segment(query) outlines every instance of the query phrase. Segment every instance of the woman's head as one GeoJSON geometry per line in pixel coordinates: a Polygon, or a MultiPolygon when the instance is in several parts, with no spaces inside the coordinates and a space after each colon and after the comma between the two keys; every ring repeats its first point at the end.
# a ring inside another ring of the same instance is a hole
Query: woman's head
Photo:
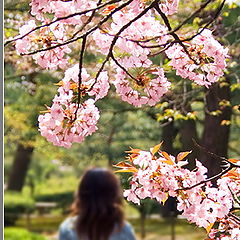
{"type": "Polygon", "coordinates": [[[86,171],[82,178],[80,182],[79,187],[76,193],[76,197],[75,201],[73,205],[73,212],[78,215],[77,225],[76,226],[78,234],[82,236],[88,237],[89,240],[106,240],[112,232],[115,226],[119,226],[120,227],[123,223],[122,196],[122,192],[119,179],[109,170],[102,168],[93,168],[86,171]]]}

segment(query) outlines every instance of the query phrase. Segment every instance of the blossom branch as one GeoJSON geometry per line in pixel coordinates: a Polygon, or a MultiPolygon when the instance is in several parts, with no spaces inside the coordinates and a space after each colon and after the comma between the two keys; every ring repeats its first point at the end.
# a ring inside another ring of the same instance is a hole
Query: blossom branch
{"type": "Polygon", "coordinates": [[[233,164],[229,163],[228,167],[224,170],[223,170],[218,174],[214,176],[200,182],[188,187],[177,189],[180,190],[189,190],[194,188],[203,184],[207,184],[205,183],[215,180],[219,178],[225,174],[233,168],[236,167],[233,164]]]}
{"type": "Polygon", "coordinates": [[[90,89],[91,90],[96,82],[97,79],[104,68],[105,64],[107,63],[110,58],[112,58],[113,54],[113,49],[117,41],[117,40],[122,32],[127,29],[130,25],[140,18],[145,14],[156,4],[157,0],[156,0],[146,8],[139,14],[134,18],[122,27],[120,29],[115,35],[113,39],[109,48],[108,54],[107,55],[105,59],[97,73],[95,78],[95,82],[93,84],[90,89]]]}
{"type": "Polygon", "coordinates": [[[55,20],[49,23],[39,26],[38,26],[25,34],[21,36],[11,40],[7,41],[4,45],[5,46],[15,41],[20,40],[32,33],[42,28],[47,27],[57,22],[71,18],[76,16],[80,16],[86,14],[86,13],[98,10],[108,5],[114,3],[122,1],[120,0],[112,0],[99,6],[95,8],[89,9],[79,12],[62,17],[58,18],[55,20]]]}
{"type": "Polygon", "coordinates": [[[82,45],[80,53],[79,63],[79,67],[78,82],[78,91],[77,106],[76,110],[74,116],[75,114],[74,120],[73,118],[73,123],[77,118],[77,112],[80,106],[81,96],[82,91],[81,87],[82,81],[82,75],[83,59],[86,45],[87,37],[88,36],[84,36],[82,41],[82,45]]]}
{"type": "MultiPolygon", "coordinates": [[[[92,20],[95,14],[97,9],[93,11],[91,15],[88,19],[81,27],[78,31],[73,34],[72,38],[76,37],[78,33],[79,33],[84,30],[84,29],[92,20]]],[[[101,4],[102,0],[99,0],[98,4],[97,2],[97,6],[99,6],[101,4]]]]}
{"type": "Polygon", "coordinates": [[[24,56],[27,55],[32,55],[37,53],[54,49],[62,46],[67,45],[76,41],[83,38],[83,37],[87,36],[93,32],[106,22],[114,13],[120,10],[125,7],[133,1],[134,0],[128,0],[128,1],[116,8],[109,14],[105,17],[101,19],[99,23],[98,23],[93,27],[86,32],[80,36],[77,37],[73,39],[69,39],[66,41],[62,43],[52,46],[45,48],[39,49],[28,53],[20,54],[24,56]]]}
{"type": "Polygon", "coordinates": [[[155,10],[159,13],[168,29],[170,32],[171,33],[169,33],[176,41],[176,42],[180,44],[190,59],[197,65],[199,64],[192,58],[192,57],[188,51],[186,47],[183,43],[179,37],[175,32],[171,32],[172,28],[168,19],[166,15],[163,13],[158,4],[156,4],[154,8],[155,8],[155,10]]]}

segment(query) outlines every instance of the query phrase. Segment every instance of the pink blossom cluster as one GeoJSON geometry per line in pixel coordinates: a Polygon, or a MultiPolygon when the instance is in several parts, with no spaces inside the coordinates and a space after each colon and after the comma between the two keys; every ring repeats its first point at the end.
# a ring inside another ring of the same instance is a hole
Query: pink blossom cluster
{"type": "MultiPolygon", "coordinates": [[[[97,4],[96,1],[87,1],[75,0],[71,1],[51,0],[32,0],[30,4],[31,8],[31,14],[36,17],[36,19],[44,22],[47,16],[46,14],[53,14],[55,18],[65,17],[66,16],[78,12],[89,9],[95,8],[97,4]]],[[[64,20],[66,23],[73,24],[77,24],[81,23],[81,18],[78,16],[74,16],[74,17],[64,20]]]]}
{"type": "MultiPolygon", "coordinates": [[[[34,38],[35,34],[36,33],[32,33],[23,38],[23,40],[17,40],[15,45],[17,53],[20,54],[22,53],[23,54],[27,53],[31,46],[31,39],[34,38]]],[[[31,20],[26,23],[28,24],[23,25],[19,30],[20,35],[18,36],[22,36],[26,34],[35,28],[36,28],[36,24],[34,20],[31,20]]]]}
{"type": "Polygon", "coordinates": [[[239,224],[234,217],[230,216],[227,217],[229,218],[225,218],[221,219],[216,229],[215,227],[211,229],[208,235],[209,236],[209,240],[239,240],[240,238],[240,229],[239,224]]]}
{"type": "Polygon", "coordinates": [[[191,152],[184,152],[175,157],[159,150],[153,150],[155,147],[149,151],[144,151],[137,149],[130,150],[130,155],[128,159],[129,163],[120,163],[115,166],[123,169],[118,172],[132,172],[133,174],[130,184],[131,188],[124,191],[124,196],[130,201],[140,205],[140,200],[147,198],[155,199],[159,202],[164,203],[169,196],[176,197],[178,201],[177,208],[188,221],[193,222],[200,227],[208,228],[212,224],[227,217],[234,203],[233,192],[240,194],[240,186],[239,181],[235,181],[227,175],[219,179],[215,188],[211,183],[207,181],[207,170],[200,162],[196,160],[196,169],[191,171],[183,167],[189,162],[183,159],[191,152]],[[198,184],[203,182],[203,184],[198,184]]]}
{"type": "Polygon", "coordinates": [[[117,94],[119,94],[122,100],[127,102],[135,106],[140,106],[145,104],[150,106],[154,106],[160,99],[169,89],[170,85],[165,76],[162,68],[150,69],[152,63],[147,57],[142,55],[141,57],[137,58],[132,56],[119,59],[120,64],[124,67],[129,71],[134,72],[132,71],[139,72],[134,78],[129,77],[119,66],[116,70],[115,80],[116,79],[113,83],[115,85],[117,94]]]}
{"type": "Polygon", "coordinates": [[[172,15],[177,12],[178,8],[179,0],[163,0],[165,1],[161,1],[160,6],[160,8],[162,11],[163,12],[167,15],[172,15]]]}
{"type": "MultiPolygon", "coordinates": [[[[107,94],[110,87],[109,81],[108,79],[108,75],[106,71],[101,72],[97,78],[98,79],[94,79],[90,77],[90,74],[88,74],[86,69],[82,67],[81,72],[81,87],[82,95],[88,94],[90,96],[95,96],[95,101],[104,98],[107,94]]],[[[80,65],[76,64],[74,66],[70,68],[65,71],[65,75],[62,81],[62,84],[65,91],[69,91],[73,90],[77,91],[78,89],[79,75],[79,66],[80,65]]]]}
{"type": "Polygon", "coordinates": [[[184,43],[186,47],[188,55],[180,44],[175,44],[166,50],[165,52],[171,60],[170,65],[176,70],[176,74],[184,78],[188,78],[194,81],[196,84],[201,85],[208,87],[213,83],[219,80],[220,77],[223,76],[223,71],[226,66],[226,61],[228,49],[223,47],[218,41],[214,39],[211,31],[207,29],[204,29],[201,34],[195,37],[192,41],[188,43],[184,43]]]}
{"type": "Polygon", "coordinates": [[[58,92],[59,94],[54,97],[52,106],[48,108],[47,112],[38,118],[39,124],[39,129],[42,135],[49,141],[58,146],[62,146],[67,148],[71,147],[73,142],[82,142],[85,138],[85,137],[90,135],[98,129],[96,125],[100,116],[98,108],[94,104],[96,100],[106,97],[109,87],[107,72],[101,72],[96,81],[92,79],[89,80],[90,76],[87,72],[85,68],[82,68],[81,77],[82,84],[81,85],[83,95],[87,94],[90,96],[95,96],[95,100],[89,99],[80,105],[79,105],[73,100],[77,98],[76,92],[78,88],[79,74],[79,66],[77,64],[66,70],[64,78],[59,84],[58,92]]]}
{"type": "Polygon", "coordinates": [[[48,108],[48,112],[42,115],[40,115],[38,119],[39,123],[39,129],[42,135],[50,142],[57,146],[62,146],[66,148],[71,148],[72,143],[76,142],[81,143],[85,138],[85,137],[90,135],[97,130],[97,122],[100,116],[97,108],[94,104],[94,100],[92,99],[87,100],[78,107],[77,103],[73,103],[68,99],[71,99],[71,93],[69,93],[64,96],[65,100],[65,105],[60,98],[60,100],[57,100],[61,97],[61,93],[59,96],[56,95],[53,101],[53,105],[48,108]]]}
{"type": "MultiPolygon", "coordinates": [[[[64,24],[60,23],[56,23],[48,27],[42,28],[39,35],[35,32],[29,34],[23,38],[16,41],[16,49],[18,54],[26,54],[31,51],[33,51],[39,48],[39,46],[43,48],[48,48],[54,45],[60,44],[66,40],[64,24]]],[[[68,57],[66,57],[66,54],[70,54],[71,50],[68,46],[64,45],[65,46],[61,46],[45,51],[37,52],[33,57],[37,64],[46,69],[55,69],[59,67],[63,69],[66,68],[68,61],[68,57]]],[[[35,21],[31,19],[27,24],[22,26],[19,31],[20,33],[19,37],[24,35],[36,27],[35,21]]]]}
{"type": "MultiPolygon", "coordinates": [[[[165,44],[170,37],[167,34],[167,28],[158,22],[154,16],[148,13],[143,16],[134,22],[120,34],[120,36],[117,41],[115,47],[118,51],[120,50],[123,54],[126,53],[135,56],[147,55],[150,51],[146,48],[142,47],[136,43],[136,40],[155,39],[158,44],[165,44]]],[[[95,42],[98,48],[98,51],[106,55],[108,51],[114,36],[122,27],[135,17],[136,13],[134,10],[130,8],[126,11],[119,11],[113,14],[112,19],[111,25],[107,29],[97,30],[92,35],[95,42]]],[[[147,45],[147,43],[142,43],[143,46],[147,45]]]]}

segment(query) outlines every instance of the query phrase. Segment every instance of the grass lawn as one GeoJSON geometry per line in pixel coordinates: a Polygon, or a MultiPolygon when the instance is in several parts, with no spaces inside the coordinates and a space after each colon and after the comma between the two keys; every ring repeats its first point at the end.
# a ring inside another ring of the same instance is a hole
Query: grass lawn
{"type": "MultiPolygon", "coordinates": [[[[65,217],[57,215],[55,216],[36,216],[32,218],[28,227],[26,225],[26,219],[22,218],[17,221],[16,226],[26,228],[31,231],[40,233],[46,236],[48,236],[49,240],[57,239],[57,233],[58,227],[65,217]]],[[[161,219],[157,219],[146,219],[146,236],[145,240],[171,240],[171,225],[170,221],[165,220],[161,219]]],[[[175,240],[202,240],[205,238],[206,234],[205,230],[198,228],[194,225],[190,224],[186,221],[182,219],[177,219],[175,225],[175,240]]],[[[138,240],[141,240],[140,234],[141,230],[140,229],[140,220],[137,218],[132,218],[128,220],[133,226],[135,230],[138,240]]]]}

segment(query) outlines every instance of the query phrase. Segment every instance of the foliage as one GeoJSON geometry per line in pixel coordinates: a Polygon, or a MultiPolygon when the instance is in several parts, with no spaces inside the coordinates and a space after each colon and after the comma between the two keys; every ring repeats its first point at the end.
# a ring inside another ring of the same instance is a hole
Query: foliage
{"type": "Polygon", "coordinates": [[[70,192],[54,193],[54,192],[47,194],[43,194],[37,195],[35,196],[35,200],[41,202],[52,202],[57,203],[57,207],[62,208],[63,212],[65,212],[69,207],[73,201],[74,197],[73,198],[73,193],[71,190],[70,192]]]}
{"type": "Polygon", "coordinates": [[[7,240],[40,240],[46,240],[47,238],[41,235],[34,233],[28,231],[28,230],[22,228],[10,227],[6,227],[8,228],[4,228],[4,239],[7,240]]]}
{"type": "Polygon", "coordinates": [[[13,225],[18,218],[19,218],[21,214],[28,214],[34,211],[35,207],[35,202],[33,199],[26,195],[24,195],[20,193],[11,191],[7,191],[4,195],[4,213],[5,211],[4,217],[4,221],[5,225],[13,225]]]}

